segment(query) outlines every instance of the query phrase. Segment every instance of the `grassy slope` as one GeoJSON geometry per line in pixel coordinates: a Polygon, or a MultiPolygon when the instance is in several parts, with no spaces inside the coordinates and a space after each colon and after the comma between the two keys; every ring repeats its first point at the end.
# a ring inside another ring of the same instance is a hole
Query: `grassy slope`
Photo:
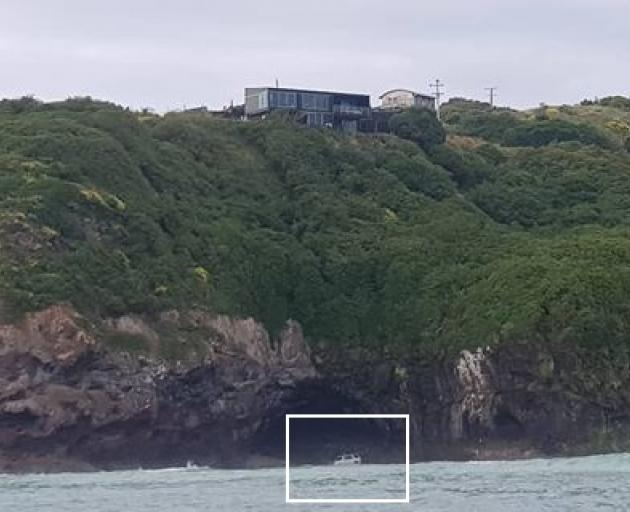
{"type": "Polygon", "coordinates": [[[115,106],[87,101],[72,101],[55,104],[0,102],[0,277],[5,306],[16,313],[67,300],[88,315],[101,316],[194,307],[261,318],[273,331],[289,318],[300,320],[311,338],[344,341],[408,343],[457,347],[525,339],[547,340],[560,339],[592,344],[628,342],[630,315],[630,159],[617,126],[609,124],[628,115],[620,108],[596,106],[563,108],[544,113],[489,112],[482,104],[450,104],[444,109],[450,132],[474,138],[453,137],[453,143],[424,152],[413,144],[390,136],[353,138],[322,131],[301,129],[279,121],[238,123],[189,114],[172,114],[162,117],[127,112],[115,106]]]}

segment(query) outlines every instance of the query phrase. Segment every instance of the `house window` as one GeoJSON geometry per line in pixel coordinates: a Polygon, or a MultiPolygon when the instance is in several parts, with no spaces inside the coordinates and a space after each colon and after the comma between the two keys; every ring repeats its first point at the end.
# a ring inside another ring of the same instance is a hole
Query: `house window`
{"type": "Polygon", "coordinates": [[[309,112],[307,115],[307,125],[311,127],[322,126],[323,126],[324,122],[324,117],[322,113],[314,112],[309,112]]]}
{"type": "Polygon", "coordinates": [[[330,110],[330,99],[329,95],[322,94],[308,93],[301,93],[301,107],[303,110],[322,111],[326,111],[330,110]]]}
{"type": "Polygon", "coordinates": [[[293,92],[277,91],[271,91],[271,103],[273,107],[280,108],[297,108],[297,93],[293,92]]]}
{"type": "Polygon", "coordinates": [[[257,92],[246,91],[250,93],[246,95],[246,109],[247,113],[256,113],[268,109],[268,92],[265,90],[257,92]]]}
{"type": "Polygon", "coordinates": [[[268,106],[267,102],[268,96],[267,91],[262,91],[258,96],[259,105],[258,106],[261,110],[267,108],[268,106]]]}

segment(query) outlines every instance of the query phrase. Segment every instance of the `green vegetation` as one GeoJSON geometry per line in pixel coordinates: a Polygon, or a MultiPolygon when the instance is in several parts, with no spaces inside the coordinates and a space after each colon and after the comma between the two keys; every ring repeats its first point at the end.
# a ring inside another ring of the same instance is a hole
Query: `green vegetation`
{"type": "Polygon", "coordinates": [[[445,109],[444,120],[452,125],[454,133],[484,138],[489,141],[508,146],[520,146],[541,147],[552,143],[569,142],[576,142],[586,145],[595,145],[607,149],[612,149],[615,145],[611,138],[590,124],[584,122],[554,118],[554,114],[549,114],[545,107],[536,111],[531,119],[524,118],[515,112],[508,109],[491,109],[489,105],[466,101],[462,102],[454,101],[452,105],[447,105],[445,109]],[[463,108],[458,108],[458,104],[462,104],[463,108]]]}
{"type": "MultiPolygon", "coordinates": [[[[518,112],[459,99],[443,106],[448,142],[432,115],[422,111],[405,113],[392,120],[392,129],[407,140],[391,135],[353,137],[295,126],[282,119],[245,123],[211,118],[208,114],[137,114],[111,104],[83,98],[45,104],[26,98],[0,102],[0,293],[5,306],[16,314],[67,301],[92,318],[198,307],[235,315],[253,315],[275,332],[288,317],[301,321],[309,338],[341,342],[414,344],[429,347],[459,347],[513,341],[563,341],[587,344],[629,343],[630,331],[630,154],[626,151],[624,125],[630,117],[623,101],[518,112]]],[[[149,349],[135,338],[112,337],[110,346],[141,352],[149,349]]],[[[187,348],[180,341],[172,349],[172,358],[187,348]]]]}
{"type": "Polygon", "coordinates": [[[103,338],[104,343],[113,350],[130,352],[131,353],[145,354],[149,353],[149,349],[148,344],[145,338],[141,336],[123,333],[108,333],[103,338]]]}
{"type": "Polygon", "coordinates": [[[403,112],[396,114],[391,118],[389,123],[391,132],[399,137],[415,142],[425,150],[437,145],[445,143],[446,133],[442,125],[437,119],[433,112],[424,108],[411,108],[403,112]]]}

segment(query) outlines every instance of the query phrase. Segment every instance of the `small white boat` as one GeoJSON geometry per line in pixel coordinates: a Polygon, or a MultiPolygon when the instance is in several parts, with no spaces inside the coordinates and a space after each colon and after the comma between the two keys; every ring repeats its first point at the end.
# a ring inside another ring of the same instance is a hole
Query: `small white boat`
{"type": "Polygon", "coordinates": [[[356,454],[343,454],[335,458],[334,465],[348,465],[361,464],[361,459],[360,455],[356,454]]]}

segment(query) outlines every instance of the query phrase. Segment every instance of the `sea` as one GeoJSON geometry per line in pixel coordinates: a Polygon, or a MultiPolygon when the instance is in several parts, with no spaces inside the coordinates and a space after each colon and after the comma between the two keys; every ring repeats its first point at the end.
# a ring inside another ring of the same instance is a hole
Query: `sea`
{"type": "MultiPolygon", "coordinates": [[[[498,512],[521,511],[531,512],[544,511],[630,511],[630,453],[602,456],[493,462],[439,462],[412,464],[409,468],[409,503],[286,503],[285,468],[246,470],[222,470],[198,467],[83,473],[0,475],[0,512],[198,512],[205,511],[238,512],[319,511],[465,511],[498,512]]],[[[290,469],[290,500],[335,499],[404,499],[406,491],[405,465],[356,465],[352,466],[304,466],[290,469]]]]}

